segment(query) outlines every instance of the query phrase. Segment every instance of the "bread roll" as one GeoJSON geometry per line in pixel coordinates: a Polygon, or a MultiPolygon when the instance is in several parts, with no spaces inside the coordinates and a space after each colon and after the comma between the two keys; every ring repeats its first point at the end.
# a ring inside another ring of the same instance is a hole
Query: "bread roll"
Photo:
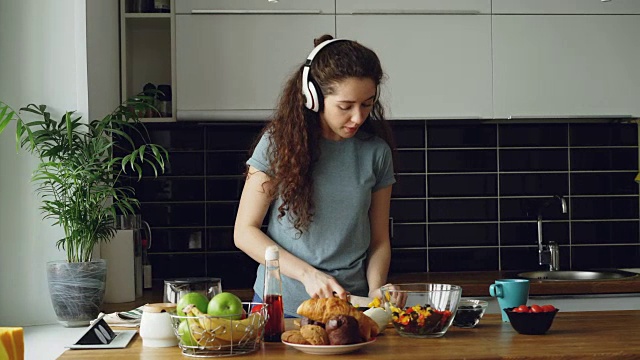
{"type": "Polygon", "coordinates": [[[299,330],[290,330],[282,333],[281,338],[281,340],[287,342],[297,344],[304,344],[308,345],[309,343],[310,342],[306,341],[299,330]]]}
{"type": "Polygon", "coordinates": [[[300,328],[300,332],[306,341],[307,341],[312,345],[329,345],[329,340],[328,335],[324,328],[317,325],[305,325],[300,328]]]}

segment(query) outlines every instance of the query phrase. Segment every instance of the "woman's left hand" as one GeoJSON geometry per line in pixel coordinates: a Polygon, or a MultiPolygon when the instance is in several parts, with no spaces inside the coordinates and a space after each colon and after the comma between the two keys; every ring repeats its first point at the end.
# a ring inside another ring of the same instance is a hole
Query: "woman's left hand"
{"type": "Polygon", "coordinates": [[[369,297],[372,298],[376,298],[376,297],[382,300],[384,298],[381,289],[383,287],[388,287],[393,286],[393,285],[389,283],[384,285],[379,288],[371,289],[369,293],[369,297]]]}

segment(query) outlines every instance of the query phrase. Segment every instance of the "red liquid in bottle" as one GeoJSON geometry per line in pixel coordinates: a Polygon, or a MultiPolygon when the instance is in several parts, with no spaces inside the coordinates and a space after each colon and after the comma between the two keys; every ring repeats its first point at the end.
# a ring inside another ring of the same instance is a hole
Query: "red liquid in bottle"
{"type": "Polygon", "coordinates": [[[265,326],[264,340],[268,342],[280,342],[282,333],[284,332],[283,309],[282,295],[266,295],[264,301],[267,305],[268,319],[265,326]]]}

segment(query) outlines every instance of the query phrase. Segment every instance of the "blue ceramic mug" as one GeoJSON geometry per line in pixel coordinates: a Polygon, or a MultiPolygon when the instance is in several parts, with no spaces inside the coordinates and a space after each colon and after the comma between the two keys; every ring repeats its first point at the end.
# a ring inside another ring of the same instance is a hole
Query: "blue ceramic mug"
{"type": "Polygon", "coordinates": [[[503,309],[507,308],[516,307],[527,303],[529,291],[529,280],[525,279],[501,279],[495,280],[494,284],[491,284],[489,288],[490,295],[497,298],[501,311],[503,322],[509,322],[509,318],[503,309]]]}

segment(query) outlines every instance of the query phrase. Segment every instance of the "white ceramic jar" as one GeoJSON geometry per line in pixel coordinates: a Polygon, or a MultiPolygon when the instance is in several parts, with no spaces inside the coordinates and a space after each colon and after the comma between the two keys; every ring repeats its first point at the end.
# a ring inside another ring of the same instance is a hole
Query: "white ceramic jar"
{"type": "Polygon", "coordinates": [[[174,332],[170,312],[176,312],[176,304],[166,303],[157,303],[155,304],[148,304],[143,307],[139,333],[144,347],[170,347],[178,345],[178,339],[174,332]]]}

